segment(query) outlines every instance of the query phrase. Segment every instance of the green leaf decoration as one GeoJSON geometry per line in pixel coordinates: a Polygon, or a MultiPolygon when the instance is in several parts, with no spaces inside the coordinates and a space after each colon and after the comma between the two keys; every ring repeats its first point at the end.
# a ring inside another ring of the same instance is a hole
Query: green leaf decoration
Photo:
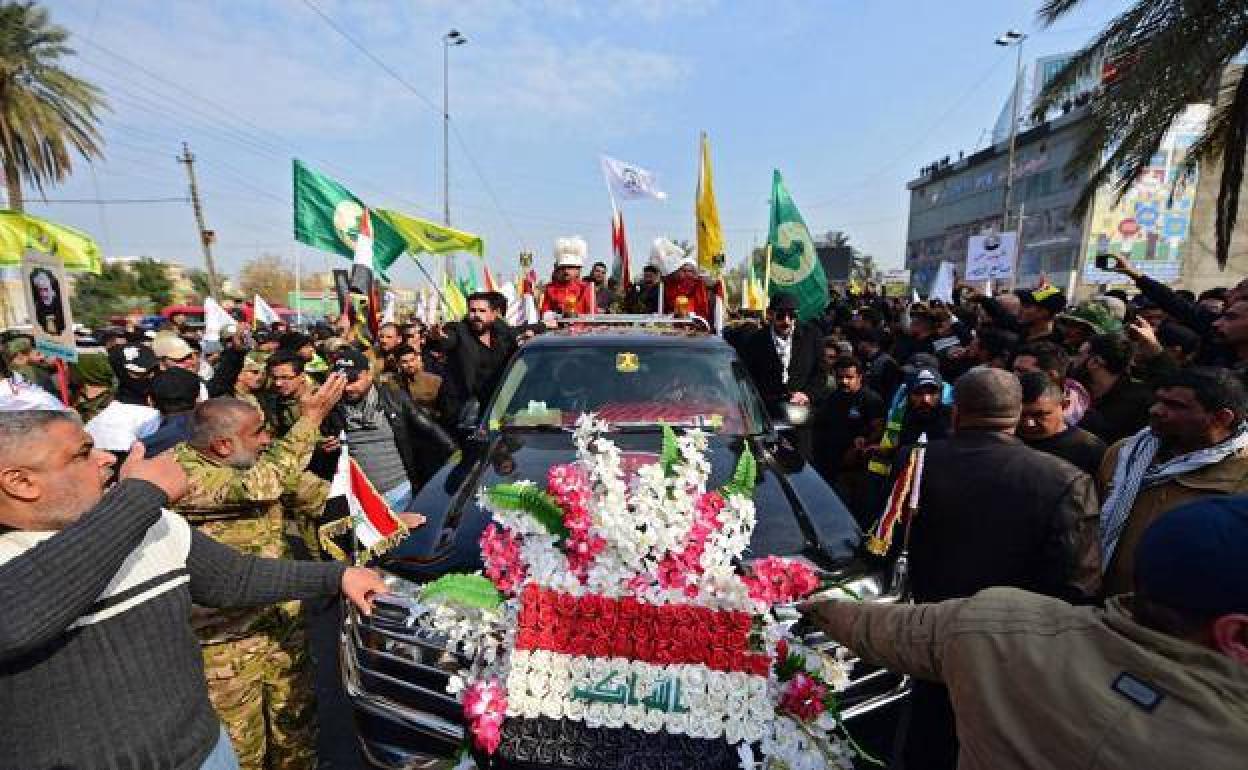
{"type": "Polygon", "coordinates": [[[747,442],[745,443],[732,477],[722,490],[722,494],[726,497],[735,494],[747,497],[752,497],[757,477],[757,463],[747,442]]]}
{"type": "Polygon", "coordinates": [[[425,602],[456,605],[466,607],[491,610],[496,609],[504,599],[490,580],[482,575],[472,574],[447,574],[421,588],[421,597],[425,602]]]}
{"type": "Polygon", "coordinates": [[[662,424],[662,444],[660,460],[663,473],[665,477],[672,477],[675,466],[681,460],[675,432],[668,424],[662,424]]]}
{"type": "Polygon", "coordinates": [[[486,496],[492,505],[503,509],[524,511],[535,518],[551,534],[562,540],[569,534],[563,523],[563,511],[553,498],[533,485],[523,484],[498,484],[486,491],[486,496]]]}

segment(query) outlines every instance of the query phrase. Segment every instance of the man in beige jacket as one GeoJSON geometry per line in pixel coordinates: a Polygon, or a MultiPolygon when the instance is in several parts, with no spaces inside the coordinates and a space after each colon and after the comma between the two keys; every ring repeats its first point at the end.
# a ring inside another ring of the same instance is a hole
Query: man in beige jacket
{"type": "Polygon", "coordinates": [[[993,588],[970,598],[920,605],[887,605],[834,601],[811,603],[805,609],[831,637],[873,662],[922,678],[942,681],[949,687],[960,743],[959,770],[1166,769],[1241,770],[1248,758],[1248,561],[1248,497],[1219,497],[1194,502],[1163,514],[1141,539],[1135,553],[1137,595],[1112,598],[1104,610],[1078,606],[1013,589],[993,588]]]}

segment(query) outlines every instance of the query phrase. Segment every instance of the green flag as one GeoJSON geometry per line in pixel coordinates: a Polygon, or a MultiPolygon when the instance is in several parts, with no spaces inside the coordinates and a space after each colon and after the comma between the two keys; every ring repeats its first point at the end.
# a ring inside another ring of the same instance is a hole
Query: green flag
{"type": "Polygon", "coordinates": [[[774,170],[768,243],[771,248],[769,295],[773,296],[779,293],[788,293],[797,297],[799,321],[807,321],[822,314],[828,303],[828,283],[808,229],[783,183],[781,172],[774,170]]]}
{"type": "Polygon", "coordinates": [[[375,211],[377,218],[383,220],[393,228],[406,242],[407,250],[413,254],[427,253],[438,254],[457,252],[467,252],[483,258],[484,246],[483,239],[476,235],[447,227],[429,221],[408,216],[395,211],[380,209],[375,211]]]}
{"type": "Polygon", "coordinates": [[[0,267],[15,267],[20,265],[25,249],[31,249],[59,257],[66,270],[87,272],[99,274],[101,269],[101,258],[99,246],[89,235],[76,229],[28,214],[9,210],[0,210],[0,267]]]}
{"type": "MultiPolygon", "coordinates": [[[[294,239],[311,247],[333,252],[348,258],[353,258],[360,219],[366,205],[342,185],[326,176],[313,171],[296,159],[293,163],[294,203],[294,239]]],[[[373,232],[373,269],[384,277],[388,269],[407,248],[404,239],[380,216],[372,216],[371,221],[373,232]]]]}

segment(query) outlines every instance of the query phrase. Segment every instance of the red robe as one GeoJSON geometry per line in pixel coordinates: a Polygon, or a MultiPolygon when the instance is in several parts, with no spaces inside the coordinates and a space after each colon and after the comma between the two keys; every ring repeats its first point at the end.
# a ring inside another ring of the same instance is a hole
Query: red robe
{"type": "Polygon", "coordinates": [[[668,314],[674,313],[676,298],[680,296],[686,297],[689,302],[689,312],[709,321],[711,317],[710,310],[710,303],[706,285],[699,276],[688,280],[676,273],[663,278],[663,298],[664,312],[668,314]]]}
{"type": "Polygon", "coordinates": [[[593,311],[593,287],[590,283],[577,280],[562,284],[553,282],[549,283],[545,286],[540,305],[539,312],[543,314],[549,311],[562,315],[570,299],[575,301],[577,315],[590,315],[593,311]]]}

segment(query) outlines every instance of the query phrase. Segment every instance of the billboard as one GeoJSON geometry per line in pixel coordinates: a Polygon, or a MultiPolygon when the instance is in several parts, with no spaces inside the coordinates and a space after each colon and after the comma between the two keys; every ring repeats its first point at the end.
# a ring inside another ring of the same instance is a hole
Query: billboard
{"type": "Polygon", "coordinates": [[[1112,186],[1102,187],[1096,194],[1083,246],[1083,277],[1086,282],[1110,284],[1124,282],[1120,274],[1098,270],[1095,266],[1095,255],[1106,253],[1126,256],[1141,272],[1163,283],[1175,282],[1179,278],[1188,243],[1198,178],[1196,169],[1184,176],[1183,169],[1187,151],[1205,127],[1212,108],[1208,105],[1190,105],[1171,128],[1150,164],[1119,201],[1112,186]]]}

